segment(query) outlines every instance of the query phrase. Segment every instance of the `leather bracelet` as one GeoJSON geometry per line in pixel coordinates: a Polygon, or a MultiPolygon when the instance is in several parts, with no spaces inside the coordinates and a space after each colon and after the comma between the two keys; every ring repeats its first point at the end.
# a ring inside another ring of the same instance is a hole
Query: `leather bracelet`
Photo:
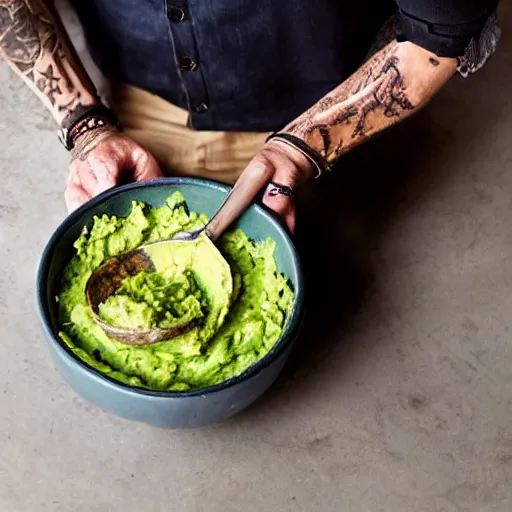
{"type": "Polygon", "coordinates": [[[277,132],[270,135],[266,140],[266,142],[273,140],[277,140],[287,144],[301,152],[313,165],[317,172],[314,178],[319,178],[325,171],[331,171],[331,167],[323,157],[317,151],[312,148],[303,140],[293,135],[283,132],[277,132]]]}
{"type": "Polygon", "coordinates": [[[62,121],[60,130],[58,132],[59,139],[64,146],[68,151],[73,149],[76,138],[87,131],[104,126],[109,125],[122,132],[122,127],[114,112],[102,104],[98,105],[79,106],[67,117],[62,121]]]}

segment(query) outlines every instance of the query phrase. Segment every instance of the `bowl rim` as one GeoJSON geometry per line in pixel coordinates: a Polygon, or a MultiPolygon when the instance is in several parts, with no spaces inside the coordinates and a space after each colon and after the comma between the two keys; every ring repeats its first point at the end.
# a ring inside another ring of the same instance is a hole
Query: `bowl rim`
{"type": "Polygon", "coordinates": [[[232,187],[213,180],[191,177],[166,177],[148,182],[136,182],[114,187],[98,195],[82,205],[66,217],[54,231],[44,248],[39,262],[36,279],[37,304],[41,323],[48,339],[52,344],[68,362],[76,364],[82,372],[120,391],[158,398],[182,398],[203,396],[225,390],[250,379],[265,369],[292,343],[302,324],[304,313],[304,278],[302,268],[296,247],[288,232],[283,226],[274,212],[262,204],[255,202],[251,207],[270,222],[281,234],[292,255],[292,262],[297,272],[297,283],[295,293],[295,305],[284,332],[269,352],[239,375],[211,386],[182,391],[155,390],[129,385],[114,379],[94,368],[78,357],[52,330],[45,291],[50,264],[50,258],[60,238],[80,216],[113,197],[130,190],[171,185],[177,187],[182,184],[214,189],[227,194],[232,187]]]}

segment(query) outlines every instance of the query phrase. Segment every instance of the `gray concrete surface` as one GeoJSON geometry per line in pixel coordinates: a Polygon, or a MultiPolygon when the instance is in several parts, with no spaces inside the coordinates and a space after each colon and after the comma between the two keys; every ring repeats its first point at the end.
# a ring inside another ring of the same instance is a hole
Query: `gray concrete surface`
{"type": "Polygon", "coordinates": [[[282,379],[253,408],[224,424],[195,431],[168,432],[121,420],[91,406],[74,394],[55,372],[41,334],[34,304],[34,274],[42,247],[65,214],[62,195],[68,158],[55,138],[53,120],[4,65],[0,65],[0,316],[2,380],[0,386],[0,512],[206,511],[503,512],[512,511],[512,86],[512,2],[507,0],[501,9],[505,35],[498,54],[475,78],[454,80],[423,113],[343,159],[341,172],[309,187],[302,196],[300,244],[308,276],[311,307],[304,333],[282,379]],[[337,299],[328,304],[326,297],[332,291],[337,299]]]}

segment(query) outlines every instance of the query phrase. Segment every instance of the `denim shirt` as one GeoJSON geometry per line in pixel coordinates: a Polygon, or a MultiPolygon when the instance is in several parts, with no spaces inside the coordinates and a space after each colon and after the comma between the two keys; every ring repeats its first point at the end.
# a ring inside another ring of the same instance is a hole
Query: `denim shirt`
{"type": "MultiPolygon", "coordinates": [[[[385,21],[397,8],[393,0],[72,0],[83,25],[91,55],[104,74],[113,80],[137,86],[189,111],[189,126],[201,130],[273,131],[280,128],[299,115],[344,80],[358,67],[385,21]]],[[[467,17],[473,22],[487,12],[485,6],[477,14],[468,12],[467,17]]],[[[421,33],[416,27],[417,17],[411,16],[412,24],[411,33],[421,33]]],[[[408,8],[416,2],[404,1],[408,8]]],[[[492,3],[478,0],[470,3],[492,3]]]]}

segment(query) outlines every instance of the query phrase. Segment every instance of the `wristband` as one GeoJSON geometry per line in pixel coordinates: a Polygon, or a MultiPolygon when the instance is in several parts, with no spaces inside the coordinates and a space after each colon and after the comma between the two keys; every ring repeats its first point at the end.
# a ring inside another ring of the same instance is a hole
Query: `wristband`
{"type": "Polygon", "coordinates": [[[266,142],[273,140],[280,141],[287,144],[301,152],[310,162],[316,170],[315,179],[320,177],[324,171],[331,171],[331,167],[323,157],[316,150],[312,148],[303,140],[290,134],[282,132],[278,132],[270,135],[266,140],[266,142]]]}
{"type": "Polygon", "coordinates": [[[119,131],[123,130],[121,125],[114,112],[102,104],[98,105],[79,106],[68,116],[62,121],[58,136],[60,141],[68,151],[73,149],[76,138],[87,131],[108,125],[111,125],[119,131]]]}

